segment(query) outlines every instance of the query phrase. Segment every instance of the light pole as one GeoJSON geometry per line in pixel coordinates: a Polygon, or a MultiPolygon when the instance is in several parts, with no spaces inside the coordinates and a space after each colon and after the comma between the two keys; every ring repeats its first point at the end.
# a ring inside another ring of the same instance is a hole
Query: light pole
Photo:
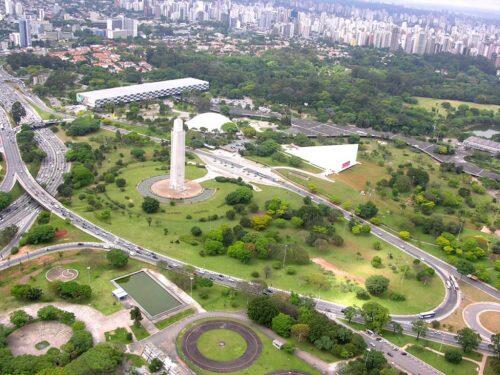
{"type": "Polygon", "coordinates": [[[194,277],[192,276],[190,276],[190,295],[192,296],[193,287],[193,283],[194,277]]]}
{"type": "Polygon", "coordinates": [[[88,274],[88,282],[90,286],[90,282],[91,278],[90,273],[91,267],[89,266],[85,267],[87,268],[88,274]]]}
{"type": "Polygon", "coordinates": [[[289,244],[286,244],[285,246],[285,250],[283,259],[283,263],[282,268],[286,267],[285,266],[286,259],[287,253],[287,251],[289,244]]]}

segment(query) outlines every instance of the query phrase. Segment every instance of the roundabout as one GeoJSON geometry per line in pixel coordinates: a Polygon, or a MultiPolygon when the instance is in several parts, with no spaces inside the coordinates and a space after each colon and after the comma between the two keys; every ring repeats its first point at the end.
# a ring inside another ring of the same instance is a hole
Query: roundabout
{"type": "Polygon", "coordinates": [[[252,365],[258,358],[262,350],[262,345],[261,341],[255,332],[245,325],[235,321],[229,320],[211,320],[196,324],[187,330],[182,338],[181,347],[182,352],[187,359],[196,366],[203,369],[214,372],[232,372],[244,369],[252,365]]]}

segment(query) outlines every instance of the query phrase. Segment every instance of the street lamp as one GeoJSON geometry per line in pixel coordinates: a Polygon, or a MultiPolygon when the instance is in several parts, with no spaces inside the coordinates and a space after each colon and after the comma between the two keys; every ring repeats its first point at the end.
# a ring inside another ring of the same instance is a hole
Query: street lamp
{"type": "Polygon", "coordinates": [[[190,276],[190,293],[192,297],[193,286],[193,282],[194,278],[193,276],[190,276]]]}
{"type": "Polygon", "coordinates": [[[90,279],[91,279],[90,275],[90,271],[91,267],[89,266],[86,267],[86,268],[88,272],[88,282],[90,286],[90,279]]]}

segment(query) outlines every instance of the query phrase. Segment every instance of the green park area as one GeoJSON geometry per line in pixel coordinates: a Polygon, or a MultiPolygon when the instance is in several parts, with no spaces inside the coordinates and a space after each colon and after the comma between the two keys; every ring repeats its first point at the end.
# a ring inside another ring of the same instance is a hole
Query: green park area
{"type": "Polygon", "coordinates": [[[197,347],[204,356],[212,360],[224,362],[235,360],[243,355],[247,348],[247,344],[243,337],[239,333],[226,329],[214,329],[206,332],[201,335],[197,342],[197,347]]]}
{"type": "Polygon", "coordinates": [[[444,108],[442,107],[442,103],[448,102],[451,106],[456,108],[462,105],[466,105],[471,108],[475,108],[481,110],[486,110],[499,111],[500,107],[499,105],[491,104],[482,104],[478,103],[455,100],[439,99],[433,98],[419,97],[415,97],[418,103],[414,105],[425,109],[431,111],[435,108],[439,114],[444,114],[445,112],[444,108]]]}
{"type": "Polygon", "coordinates": [[[358,155],[359,164],[341,173],[330,176],[330,181],[295,171],[283,170],[278,171],[287,179],[323,196],[347,210],[354,212],[359,205],[372,201],[378,209],[376,216],[371,221],[398,236],[402,232],[408,232],[410,241],[432,254],[454,264],[462,259],[472,264],[473,271],[483,280],[494,285],[499,285],[499,275],[492,250],[495,240],[493,235],[479,229],[495,228],[498,208],[493,198],[479,181],[466,174],[446,170],[430,157],[420,152],[398,143],[363,140],[358,155]],[[447,240],[454,245],[450,247],[437,239],[443,232],[447,232],[447,240]],[[419,177],[426,186],[426,190],[411,181],[418,181],[419,177]],[[478,247],[483,250],[475,252],[478,247]]]}
{"type": "MultiPolygon", "coordinates": [[[[274,347],[271,340],[257,328],[249,328],[257,334],[262,343],[262,351],[256,361],[249,367],[245,369],[233,372],[231,374],[238,375],[265,374],[280,370],[293,370],[310,374],[319,374],[319,372],[292,354],[287,353],[274,347]]],[[[206,355],[210,359],[221,361],[228,361],[239,357],[246,348],[246,343],[240,335],[232,331],[222,329],[208,331],[202,335],[198,341],[198,348],[202,354],[206,355]],[[232,345],[219,346],[219,344],[222,338],[232,345]]],[[[189,365],[198,374],[215,374],[212,372],[198,368],[188,360],[182,351],[181,344],[184,333],[193,325],[189,325],[182,330],[177,338],[177,352],[189,365]]],[[[195,324],[208,320],[198,320],[195,324]]]]}
{"type": "MultiPolygon", "coordinates": [[[[159,157],[162,153],[159,145],[144,143],[140,147],[144,152],[140,160],[131,154],[138,145],[116,140],[115,134],[100,130],[96,135],[78,138],[79,142],[87,140],[90,145],[103,151],[103,158],[96,165],[99,189],[86,187],[73,189],[70,199],[62,197],[62,201],[71,209],[105,229],[145,247],[201,267],[242,278],[259,280],[270,286],[299,292],[307,295],[333,300],[346,305],[363,303],[359,298],[371,298],[389,308],[392,313],[414,313],[435,308],[444,296],[444,286],[436,276],[420,282],[415,276],[421,266],[412,265],[412,258],[386,243],[376,243],[377,239],[369,234],[353,234],[350,229],[350,224],[332,216],[331,229],[293,224],[290,217],[304,205],[301,197],[280,188],[261,186],[252,195],[251,203],[233,205],[227,204],[226,197],[240,187],[235,183],[210,180],[202,183],[204,187],[217,191],[209,199],[192,204],[175,204],[161,203],[155,212],[147,213],[142,206],[144,198],[136,188],[143,179],[167,173],[167,162],[159,157]],[[210,237],[224,228],[233,228],[232,242],[239,246],[245,240],[250,253],[255,246],[265,248],[266,255],[243,260],[237,255],[230,256],[210,254],[210,237]],[[389,280],[388,292],[371,296],[361,295],[367,278],[378,274],[389,280]],[[286,212],[269,214],[269,205],[282,205],[286,212]],[[332,234],[314,232],[335,232],[336,245],[332,246],[326,238],[332,234]],[[264,219],[263,226],[255,227],[250,221],[264,219]],[[239,241],[235,240],[243,231],[249,235],[239,241]],[[192,234],[194,226],[201,232],[192,234]]],[[[206,173],[206,169],[189,165],[186,170],[188,179],[200,178],[206,173]]],[[[313,216],[319,212],[313,207],[313,216]]],[[[310,209],[306,207],[301,210],[305,212],[310,209]]]]}
{"type": "Polygon", "coordinates": [[[64,301],[53,287],[54,282],[49,282],[46,278],[47,271],[58,266],[78,271],[78,277],[73,281],[83,285],[90,285],[92,297],[75,302],[88,304],[106,315],[119,311],[122,307],[111,294],[114,287],[110,280],[131,272],[139,271],[145,264],[131,259],[124,268],[117,269],[110,266],[103,252],[88,250],[78,250],[80,251],[54,253],[0,272],[0,311],[7,311],[25,305],[28,301],[17,298],[11,294],[11,288],[17,284],[26,284],[44,291],[40,301],[64,301]]]}

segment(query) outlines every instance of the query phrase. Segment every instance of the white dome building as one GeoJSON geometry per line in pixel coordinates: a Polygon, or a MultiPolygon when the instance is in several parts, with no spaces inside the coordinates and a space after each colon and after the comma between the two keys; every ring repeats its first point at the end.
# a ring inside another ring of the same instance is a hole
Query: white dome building
{"type": "Polygon", "coordinates": [[[187,121],[186,124],[189,129],[201,130],[201,128],[205,128],[207,131],[212,132],[216,131],[222,132],[222,125],[232,121],[229,118],[219,113],[208,112],[206,113],[200,114],[187,121]]]}

